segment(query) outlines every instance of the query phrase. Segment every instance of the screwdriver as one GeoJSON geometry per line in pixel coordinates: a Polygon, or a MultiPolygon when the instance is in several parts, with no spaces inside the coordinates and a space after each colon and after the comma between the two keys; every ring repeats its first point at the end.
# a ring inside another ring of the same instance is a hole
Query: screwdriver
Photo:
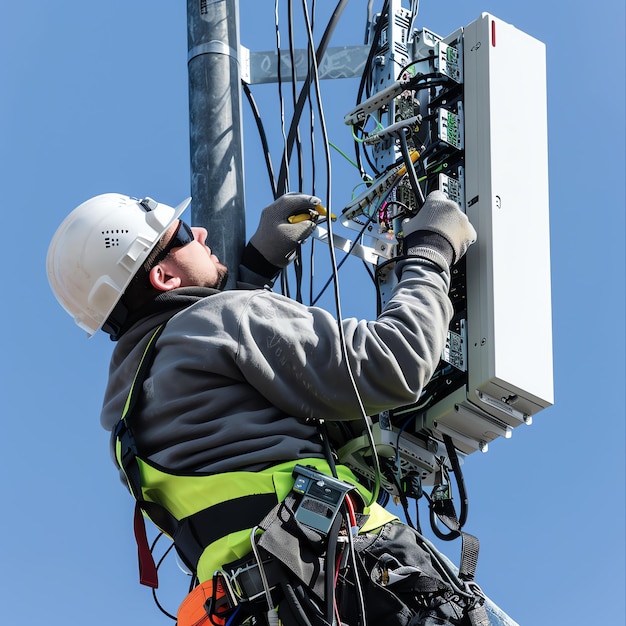
{"type": "MultiPolygon", "coordinates": [[[[327,212],[326,208],[321,205],[317,205],[315,211],[312,210],[308,213],[304,213],[293,215],[288,217],[288,221],[293,224],[308,220],[314,221],[320,216],[327,216],[327,212]]],[[[333,221],[336,220],[336,216],[333,214],[331,214],[331,218],[333,221]]]]}

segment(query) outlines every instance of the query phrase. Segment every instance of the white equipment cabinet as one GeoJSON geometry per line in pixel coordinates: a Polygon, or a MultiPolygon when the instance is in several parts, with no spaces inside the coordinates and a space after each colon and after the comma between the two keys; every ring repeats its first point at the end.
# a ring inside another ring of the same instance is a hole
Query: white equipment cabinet
{"type": "Polygon", "coordinates": [[[469,453],[499,436],[510,436],[511,428],[531,421],[532,415],[553,403],[553,386],[546,81],[545,46],[541,42],[489,14],[483,14],[478,20],[443,41],[449,42],[461,37],[463,51],[464,169],[465,210],[478,233],[478,242],[467,252],[467,385],[427,410],[427,420],[451,436],[459,449],[469,453]]]}
{"type": "MultiPolygon", "coordinates": [[[[442,152],[426,150],[425,169],[446,162],[447,173],[428,178],[429,191],[434,184],[463,207],[479,236],[465,257],[465,279],[457,283],[455,315],[440,369],[418,403],[380,416],[373,429],[379,457],[395,458],[405,472],[418,471],[426,484],[436,479],[437,458],[445,454],[442,435],[448,435],[461,456],[486,449],[496,437],[509,437],[516,426],[531,423],[534,414],[553,404],[553,377],[545,44],[485,12],[476,21],[444,38],[425,29],[418,34],[411,52],[417,68],[427,67],[449,85],[449,99],[445,87],[429,91],[416,86],[420,76],[397,78],[390,73],[377,81],[381,89],[346,115],[346,124],[359,124],[373,114],[389,122],[389,129],[375,131],[380,138],[416,113],[416,107],[429,112],[431,131],[420,139],[430,146],[443,145],[442,152]],[[441,380],[450,379],[450,391],[442,389],[441,380]]],[[[375,154],[388,169],[344,209],[342,224],[359,230],[358,216],[377,214],[373,208],[383,192],[396,184],[395,199],[402,188],[398,175],[397,147],[380,144],[375,154]]],[[[352,441],[339,453],[342,461],[372,479],[370,443],[365,436],[352,441]]],[[[372,229],[373,247],[360,250],[361,258],[388,261],[393,257],[393,231],[379,223],[378,233],[372,229]]],[[[394,283],[393,272],[387,269],[379,275],[379,289],[384,302],[394,283]]],[[[387,67],[394,64],[393,51],[388,47],[387,67]]],[[[384,483],[385,488],[393,492],[394,486],[384,483]]],[[[407,31],[401,40],[411,40],[407,31]]]]}

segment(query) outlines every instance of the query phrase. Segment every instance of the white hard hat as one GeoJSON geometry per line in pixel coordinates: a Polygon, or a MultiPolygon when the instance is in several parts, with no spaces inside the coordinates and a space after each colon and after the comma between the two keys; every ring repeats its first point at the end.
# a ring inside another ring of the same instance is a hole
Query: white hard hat
{"type": "Polygon", "coordinates": [[[91,336],[101,328],[116,306],[129,283],[140,268],[167,229],[189,205],[191,197],[174,208],[147,198],[140,200],[116,193],[106,193],[90,199],[80,205],[67,216],[54,235],[47,253],[47,273],[49,282],[56,297],[65,310],[74,318],[75,323],[91,336]]]}

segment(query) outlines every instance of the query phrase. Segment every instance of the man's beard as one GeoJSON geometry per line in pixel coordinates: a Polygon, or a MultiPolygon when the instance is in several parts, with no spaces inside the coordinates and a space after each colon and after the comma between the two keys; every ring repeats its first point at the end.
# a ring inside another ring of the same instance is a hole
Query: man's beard
{"type": "Polygon", "coordinates": [[[220,291],[224,290],[226,286],[228,280],[229,272],[227,267],[221,264],[218,268],[218,276],[214,288],[220,291]]]}

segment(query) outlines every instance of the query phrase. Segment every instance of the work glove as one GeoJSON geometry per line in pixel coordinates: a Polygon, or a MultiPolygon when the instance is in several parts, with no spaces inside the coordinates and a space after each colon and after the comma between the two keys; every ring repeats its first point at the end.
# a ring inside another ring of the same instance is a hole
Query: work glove
{"type": "Polygon", "coordinates": [[[460,209],[457,203],[451,200],[442,191],[433,191],[427,197],[424,204],[416,216],[404,221],[403,226],[403,232],[406,254],[410,256],[419,256],[438,262],[441,255],[450,267],[461,259],[471,244],[476,241],[477,235],[475,230],[465,214],[460,209]]]}
{"type": "Polygon", "coordinates": [[[294,257],[299,245],[309,237],[315,229],[317,218],[327,213],[318,197],[296,192],[289,192],[276,200],[262,211],[258,228],[250,240],[244,251],[242,265],[257,273],[270,278],[277,274],[279,270],[287,266],[294,257]]]}

